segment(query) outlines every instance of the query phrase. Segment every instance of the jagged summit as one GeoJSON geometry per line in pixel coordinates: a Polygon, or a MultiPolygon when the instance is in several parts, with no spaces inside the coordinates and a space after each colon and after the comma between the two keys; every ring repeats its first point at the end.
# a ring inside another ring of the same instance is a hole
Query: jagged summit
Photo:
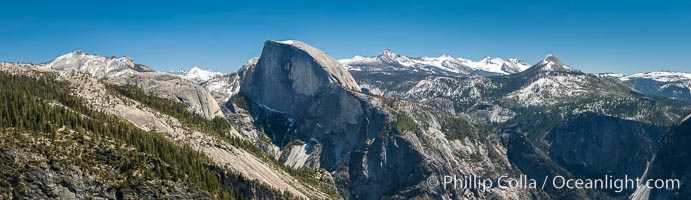
{"type": "Polygon", "coordinates": [[[577,71],[573,69],[564,64],[561,60],[554,55],[552,54],[548,54],[543,60],[534,65],[526,71],[533,72],[554,72],[552,71],[559,72],[573,72],[577,71]]]}
{"type": "Polygon", "coordinates": [[[529,68],[531,66],[530,65],[522,60],[515,58],[508,58],[503,64],[501,68],[501,70],[506,72],[513,73],[517,73],[525,70],[529,68]]]}
{"type": "Polygon", "coordinates": [[[362,58],[361,61],[374,60],[378,61],[376,62],[381,62],[390,64],[399,65],[406,67],[412,67],[415,63],[412,59],[406,56],[403,56],[395,53],[389,49],[385,49],[381,54],[374,57],[368,58],[362,58]]]}
{"type": "Polygon", "coordinates": [[[135,64],[133,60],[127,56],[119,57],[109,57],[93,54],[89,54],[81,50],[77,50],[60,56],[46,64],[46,67],[61,70],[67,70],[69,69],[81,71],[92,75],[99,78],[109,77],[113,77],[134,72],[148,72],[155,71],[144,65],[135,64]]]}
{"type": "Polygon", "coordinates": [[[556,64],[557,65],[564,65],[562,61],[558,58],[552,54],[548,54],[543,60],[543,62],[552,62],[556,64]]]}
{"type": "Polygon", "coordinates": [[[80,50],[77,50],[73,51],[65,55],[85,55],[86,53],[84,51],[80,50]]]}
{"type": "Polygon", "coordinates": [[[398,54],[397,54],[393,52],[389,49],[384,49],[383,53],[379,56],[385,56],[393,58],[398,57],[398,54]]]}

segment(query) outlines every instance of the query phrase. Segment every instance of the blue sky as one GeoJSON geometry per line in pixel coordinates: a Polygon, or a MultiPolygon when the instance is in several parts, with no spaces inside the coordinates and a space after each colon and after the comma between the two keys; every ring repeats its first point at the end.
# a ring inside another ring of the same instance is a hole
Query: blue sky
{"type": "Polygon", "coordinates": [[[105,3],[93,1],[54,1],[23,3],[3,2],[0,14],[0,61],[45,62],[65,53],[79,49],[91,53],[109,56],[130,56],[138,63],[145,64],[162,71],[198,66],[224,72],[234,71],[249,58],[260,55],[263,42],[268,39],[280,40],[289,39],[301,40],[321,49],[336,58],[347,58],[358,54],[370,56],[380,54],[386,47],[397,53],[412,56],[437,56],[444,53],[475,60],[488,56],[520,58],[530,63],[535,63],[549,53],[555,54],[572,67],[588,72],[609,72],[630,73],[658,70],[691,71],[691,4],[686,1],[570,1],[491,1],[300,1],[201,1],[184,3],[171,1],[116,1],[105,3]]]}

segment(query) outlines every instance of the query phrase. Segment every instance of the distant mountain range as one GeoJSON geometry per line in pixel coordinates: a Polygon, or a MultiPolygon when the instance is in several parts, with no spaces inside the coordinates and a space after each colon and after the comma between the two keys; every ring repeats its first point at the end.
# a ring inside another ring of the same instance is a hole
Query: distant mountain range
{"type": "Polygon", "coordinates": [[[350,71],[390,72],[411,72],[432,74],[439,75],[472,75],[509,74],[519,72],[527,69],[530,65],[521,60],[515,58],[511,58],[504,60],[500,58],[490,57],[486,57],[481,60],[476,62],[468,59],[460,58],[455,58],[450,55],[446,54],[439,57],[424,57],[414,58],[394,53],[386,48],[382,54],[372,57],[356,56],[352,58],[338,60],[350,71]]]}

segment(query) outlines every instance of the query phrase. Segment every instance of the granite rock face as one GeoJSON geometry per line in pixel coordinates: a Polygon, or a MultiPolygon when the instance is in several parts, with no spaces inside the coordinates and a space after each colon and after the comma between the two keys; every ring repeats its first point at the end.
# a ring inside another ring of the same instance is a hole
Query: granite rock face
{"type": "Polygon", "coordinates": [[[318,167],[328,170],[332,175],[342,197],[350,199],[416,198],[429,199],[436,198],[459,199],[525,199],[534,191],[488,189],[487,193],[469,189],[456,190],[426,187],[425,180],[431,176],[454,175],[460,176],[473,174],[494,178],[505,173],[516,174],[521,173],[509,165],[505,150],[496,135],[450,140],[441,130],[445,114],[430,107],[414,103],[397,101],[368,95],[359,91],[358,86],[344,68],[324,53],[299,41],[267,41],[256,65],[246,66],[239,72],[241,87],[239,95],[246,100],[249,113],[256,128],[266,134],[275,145],[281,149],[280,161],[293,168],[318,167]]]}
{"type": "Polygon", "coordinates": [[[169,99],[183,103],[187,105],[189,110],[208,119],[212,119],[215,117],[223,117],[223,114],[218,103],[216,101],[214,97],[205,89],[197,84],[173,75],[155,72],[139,72],[106,79],[107,83],[119,85],[124,85],[128,84],[137,86],[157,96],[169,99]]]}
{"type": "Polygon", "coordinates": [[[358,91],[358,85],[339,63],[322,52],[301,42],[295,41],[278,42],[274,41],[267,41],[260,58],[254,67],[246,68],[241,72],[241,86],[240,94],[250,101],[250,112],[255,119],[255,123],[270,137],[274,144],[285,149],[282,157],[284,162],[294,168],[305,167],[320,167],[336,173],[336,182],[345,190],[343,195],[357,198],[374,199],[381,198],[388,189],[401,189],[411,184],[406,181],[421,160],[419,153],[403,137],[385,135],[384,125],[392,119],[379,104],[374,103],[358,91]]]}
{"type": "Polygon", "coordinates": [[[283,147],[294,139],[299,139],[303,141],[318,141],[325,144],[322,152],[320,165],[328,169],[336,166],[358,144],[369,135],[376,135],[385,117],[381,111],[369,105],[356,92],[358,87],[350,74],[343,69],[338,62],[313,47],[298,41],[289,41],[283,42],[267,41],[261,56],[256,65],[245,68],[240,72],[241,84],[240,94],[252,102],[250,111],[265,127],[265,131],[278,147],[283,147]]]}

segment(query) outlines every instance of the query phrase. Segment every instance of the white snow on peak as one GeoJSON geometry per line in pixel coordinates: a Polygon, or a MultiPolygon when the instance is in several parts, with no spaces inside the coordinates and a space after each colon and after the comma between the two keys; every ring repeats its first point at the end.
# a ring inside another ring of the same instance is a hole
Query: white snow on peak
{"type": "Polygon", "coordinates": [[[282,44],[284,44],[293,45],[295,41],[293,40],[286,40],[284,41],[275,41],[282,44]]]}
{"type": "Polygon", "coordinates": [[[472,62],[472,61],[465,63],[465,65],[474,69],[476,69],[491,72],[502,74],[508,74],[510,73],[503,70],[502,71],[502,66],[503,66],[505,62],[503,59],[499,58],[486,56],[486,57],[477,62],[472,62]]]}
{"type": "Polygon", "coordinates": [[[522,71],[530,67],[530,65],[516,58],[505,60],[495,57],[486,57],[479,61],[473,61],[469,59],[454,57],[448,54],[444,54],[438,57],[429,57],[425,56],[417,58],[414,58],[397,54],[386,48],[383,53],[377,56],[369,57],[358,55],[351,58],[338,60],[348,71],[359,71],[364,70],[359,66],[370,64],[377,66],[377,64],[397,64],[406,68],[400,70],[430,71],[430,67],[447,72],[462,74],[467,74],[469,70],[477,70],[501,74],[509,74],[522,71]]]}
{"type": "Polygon", "coordinates": [[[139,66],[140,69],[136,66],[132,59],[126,56],[117,58],[118,57],[107,57],[99,55],[88,54],[80,50],[77,50],[64,55],[60,56],[46,64],[47,68],[62,70],[75,70],[87,73],[97,78],[112,77],[119,76],[125,74],[132,73],[138,70],[145,71],[152,71],[147,67],[139,66]]]}
{"type": "Polygon", "coordinates": [[[194,82],[198,83],[202,83],[210,80],[216,77],[224,75],[222,73],[213,71],[211,70],[205,70],[200,68],[196,66],[194,66],[189,69],[185,70],[180,70],[173,72],[169,72],[169,73],[194,82]]]}
{"type": "Polygon", "coordinates": [[[559,70],[568,71],[575,71],[575,70],[566,65],[560,60],[555,56],[552,54],[548,54],[544,59],[536,65],[540,66],[540,70],[545,71],[561,71],[559,70]]]}
{"type": "Polygon", "coordinates": [[[668,82],[666,83],[675,82],[686,82],[691,83],[691,73],[680,72],[664,71],[656,71],[652,72],[638,73],[627,75],[616,73],[604,73],[596,74],[599,76],[616,78],[622,81],[628,81],[635,78],[644,79],[648,79],[660,82],[668,82]]]}
{"type": "Polygon", "coordinates": [[[390,57],[398,57],[398,55],[390,50],[391,49],[385,49],[382,55],[384,55],[390,57]]]}
{"type": "MultiPolygon", "coordinates": [[[[610,77],[618,79],[621,81],[628,82],[634,81],[636,79],[645,79],[660,82],[663,84],[654,87],[656,87],[658,91],[662,91],[671,87],[686,88],[690,94],[691,92],[691,73],[678,72],[664,71],[655,71],[653,72],[639,73],[628,75],[609,73],[598,74],[599,76],[610,77]]],[[[682,91],[675,91],[673,95],[685,95],[685,93],[678,93],[682,91]]],[[[654,84],[650,86],[658,85],[659,84],[654,84]]],[[[638,84],[634,82],[634,86],[638,84]]]]}
{"type": "Polygon", "coordinates": [[[506,60],[505,65],[508,69],[502,69],[505,71],[510,70],[514,70],[514,73],[523,71],[531,67],[531,65],[519,59],[515,58],[510,58],[506,60]]]}

